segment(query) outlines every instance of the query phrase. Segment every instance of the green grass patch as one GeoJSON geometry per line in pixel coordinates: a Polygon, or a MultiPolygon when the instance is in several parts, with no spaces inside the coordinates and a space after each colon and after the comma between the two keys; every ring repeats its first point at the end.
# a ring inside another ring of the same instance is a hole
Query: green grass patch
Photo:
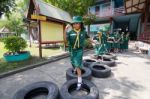
{"type": "Polygon", "coordinates": [[[0,42],[0,73],[9,72],[7,71],[13,70],[15,69],[24,67],[28,65],[32,65],[43,61],[46,60],[47,56],[48,57],[59,55],[65,52],[58,48],[50,48],[42,49],[42,53],[44,58],[40,59],[39,56],[39,49],[36,44],[32,44],[32,47],[28,47],[24,50],[29,51],[30,51],[31,55],[31,58],[27,60],[19,62],[10,62],[12,63],[6,62],[3,58],[3,54],[7,52],[7,51],[4,47],[4,46],[3,42],[0,42]]]}
{"type": "Polygon", "coordinates": [[[0,42],[0,58],[2,58],[4,53],[8,51],[4,48],[4,46],[3,42],[0,42]]]}
{"type": "Polygon", "coordinates": [[[41,62],[47,59],[45,58],[43,58],[41,59],[35,56],[33,56],[27,60],[22,61],[18,62],[6,62],[2,57],[0,60],[0,73],[2,73],[12,70],[23,67],[34,64],[41,62]]]}

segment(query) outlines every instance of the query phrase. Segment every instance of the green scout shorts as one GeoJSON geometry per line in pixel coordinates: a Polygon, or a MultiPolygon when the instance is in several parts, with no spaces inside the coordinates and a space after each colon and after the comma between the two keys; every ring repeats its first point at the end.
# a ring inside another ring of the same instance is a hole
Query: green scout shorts
{"type": "Polygon", "coordinates": [[[77,68],[82,68],[83,67],[82,64],[83,50],[83,48],[79,48],[81,49],[74,49],[70,52],[71,64],[75,66],[77,68]]]}

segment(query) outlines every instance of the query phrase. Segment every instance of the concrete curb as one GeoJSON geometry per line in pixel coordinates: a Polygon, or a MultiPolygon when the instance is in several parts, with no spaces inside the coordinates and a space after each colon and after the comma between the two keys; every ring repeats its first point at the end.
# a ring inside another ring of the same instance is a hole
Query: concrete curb
{"type": "MultiPolygon", "coordinates": [[[[53,62],[60,60],[64,58],[65,58],[69,57],[69,53],[64,53],[66,54],[56,55],[58,56],[53,56],[49,59],[45,61],[35,64],[26,66],[18,69],[13,70],[0,74],[0,79],[14,74],[25,71],[31,69],[42,66],[43,65],[53,62]]],[[[85,52],[89,51],[92,49],[88,49],[83,52],[85,52]]]]}

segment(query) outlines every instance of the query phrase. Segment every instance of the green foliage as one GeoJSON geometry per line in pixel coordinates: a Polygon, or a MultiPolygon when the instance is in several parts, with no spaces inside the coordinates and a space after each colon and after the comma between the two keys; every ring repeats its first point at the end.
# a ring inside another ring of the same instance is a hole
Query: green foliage
{"type": "Polygon", "coordinates": [[[12,52],[18,52],[26,48],[27,47],[27,43],[23,38],[15,36],[11,36],[7,38],[4,40],[5,47],[4,45],[4,47],[8,50],[12,52]]]}
{"type": "Polygon", "coordinates": [[[90,5],[94,4],[94,0],[87,0],[89,1],[85,0],[43,0],[46,2],[58,7],[70,13],[71,16],[78,15],[82,16],[86,14],[87,14],[87,11],[89,10],[87,10],[89,6],[92,6],[90,5]]]}
{"type": "Polygon", "coordinates": [[[8,28],[11,32],[15,32],[17,36],[20,36],[21,33],[25,33],[28,31],[21,25],[25,24],[23,22],[23,18],[25,17],[25,13],[27,10],[27,8],[29,0],[17,0],[15,1],[16,5],[14,8],[16,10],[11,11],[11,13],[9,13],[9,17],[8,18],[4,20],[0,20],[0,28],[4,27],[4,26],[8,28]]]}
{"type": "Polygon", "coordinates": [[[84,16],[83,19],[85,25],[89,25],[93,23],[96,19],[96,16],[92,14],[88,14],[84,16]]]}
{"type": "Polygon", "coordinates": [[[6,25],[7,21],[8,20],[0,20],[0,29],[6,25]]]}
{"type": "Polygon", "coordinates": [[[0,38],[0,42],[4,42],[6,38],[0,38]]]}
{"type": "Polygon", "coordinates": [[[20,37],[20,34],[25,32],[25,29],[21,26],[22,24],[22,18],[17,18],[11,17],[7,22],[5,25],[8,29],[9,27],[9,30],[16,33],[18,37],[19,35],[20,37]]]}
{"type": "Polygon", "coordinates": [[[0,18],[1,16],[1,15],[5,13],[6,16],[10,16],[8,15],[12,12],[11,11],[15,6],[15,0],[0,0],[0,18]]]}

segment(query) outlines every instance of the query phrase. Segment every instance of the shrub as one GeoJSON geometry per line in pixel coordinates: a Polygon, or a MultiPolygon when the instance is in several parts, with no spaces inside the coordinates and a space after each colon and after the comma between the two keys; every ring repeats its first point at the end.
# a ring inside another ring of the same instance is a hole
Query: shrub
{"type": "Polygon", "coordinates": [[[11,52],[14,52],[12,53],[16,52],[20,52],[20,51],[25,49],[27,47],[27,43],[23,38],[15,36],[11,36],[11,37],[6,38],[4,41],[5,46],[4,47],[11,52]]]}
{"type": "Polygon", "coordinates": [[[4,42],[5,38],[0,38],[0,42],[4,42]]]}

